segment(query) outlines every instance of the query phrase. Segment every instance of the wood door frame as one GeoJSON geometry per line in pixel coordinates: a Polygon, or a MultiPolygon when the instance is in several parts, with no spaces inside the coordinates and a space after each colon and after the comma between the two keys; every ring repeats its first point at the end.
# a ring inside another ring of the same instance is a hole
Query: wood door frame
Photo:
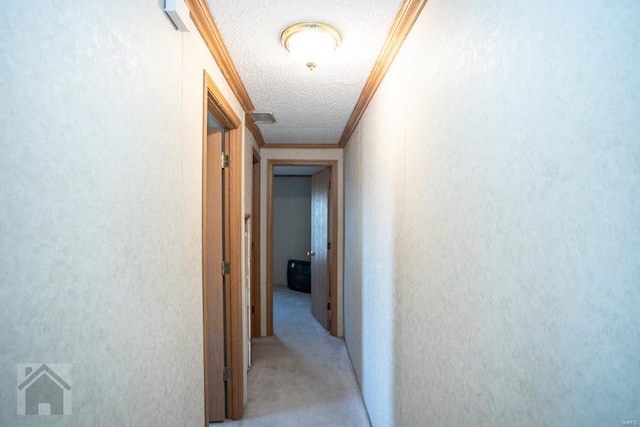
{"type": "Polygon", "coordinates": [[[342,304],[337,302],[338,288],[337,284],[338,248],[339,248],[337,231],[338,209],[337,197],[338,191],[338,160],[302,160],[280,159],[267,159],[267,230],[266,243],[267,247],[266,262],[266,313],[267,317],[266,332],[267,337],[273,335],[273,218],[273,198],[274,166],[325,166],[331,169],[331,179],[332,183],[330,194],[332,231],[331,232],[331,270],[330,274],[331,282],[330,286],[332,302],[332,320],[330,330],[331,336],[338,336],[338,310],[342,310],[342,304]]]}
{"type": "Polygon", "coordinates": [[[251,335],[252,338],[262,336],[261,323],[261,282],[260,280],[261,256],[260,220],[261,216],[260,196],[261,186],[261,158],[257,150],[253,147],[252,170],[252,257],[251,264],[252,268],[251,275],[251,306],[253,310],[252,316],[251,335]],[[255,165],[257,165],[258,173],[255,173],[255,165]]]}
{"type": "MultiPolygon", "coordinates": [[[[204,92],[203,109],[203,183],[202,191],[203,213],[206,199],[204,166],[207,160],[206,144],[207,132],[207,114],[209,110],[226,130],[229,137],[224,149],[230,155],[230,166],[225,171],[227,205],[228,209],[225,216],[225,245],[227,261],[231,262],[231,270],[226,283],[225,308],[226,338],[225,342],[227,366],[232,372],[231,378],[226,384],[226,417],[234,420],[242,418],[244,409],[243,401],[244,385],[242,310],[242,244],[244,237],[244,216],[242,212],[242,137],[241,128],[242,122],[205,70],[203,81],[204,92]]],[[[206,323],[206,302],[207,290],[205,284],[203,271],[203,347],[204,357],[203,376],[204,380],[205,426],[209,426],[207,377],[208,361],[207,349],[208,337],[206,323]]],[[[203,269],[206,256],[206,248],[203,235],[203,269]]],[[[205,218],[203,214],[203,233],[205,218]]]]}

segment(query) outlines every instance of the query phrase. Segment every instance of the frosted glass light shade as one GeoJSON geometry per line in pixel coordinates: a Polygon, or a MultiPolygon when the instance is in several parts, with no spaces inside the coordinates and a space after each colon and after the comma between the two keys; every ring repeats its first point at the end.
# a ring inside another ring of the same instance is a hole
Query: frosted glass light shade
{"type": "Polygon", "coordinates": [[[282,43],[296,61],[301,62],[307,66],[310,70],[314,70],[318,63],[325,59],[334,51],[341,41],[340,33],[333,27],[327,24],[307,22],[293,25],[284,30],[281,36],[282,43]]]}

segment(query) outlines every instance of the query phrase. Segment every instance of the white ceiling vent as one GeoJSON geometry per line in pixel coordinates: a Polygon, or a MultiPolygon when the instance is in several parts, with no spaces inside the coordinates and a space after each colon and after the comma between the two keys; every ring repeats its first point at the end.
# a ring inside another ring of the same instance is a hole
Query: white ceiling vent
{"type": "Polygon", "coordinates": [[[249,113],[251,117],[256,124],[273,124],[277,122],[277,121],[273,113],[269,112],[259,112],[255,111],[249,113]]]}

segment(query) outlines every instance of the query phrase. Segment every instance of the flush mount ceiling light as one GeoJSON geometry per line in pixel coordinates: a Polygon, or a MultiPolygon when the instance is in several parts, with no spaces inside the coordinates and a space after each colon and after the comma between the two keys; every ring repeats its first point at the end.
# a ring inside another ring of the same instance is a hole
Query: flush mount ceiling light
{"type": "Polygon", "coordinates": [[[313,22],[305,22],[292,25],[285,29],[281,35],[281,39],[284,46],[296,60],[303,63],[312,71],[317,65],[317,64],[333,52],[341,42],[341,35],[335,28],[325,23],[313,22]]]}

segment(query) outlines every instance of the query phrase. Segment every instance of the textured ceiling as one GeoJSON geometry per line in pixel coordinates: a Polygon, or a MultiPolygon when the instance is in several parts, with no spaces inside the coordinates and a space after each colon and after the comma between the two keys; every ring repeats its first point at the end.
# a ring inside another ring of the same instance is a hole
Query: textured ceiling
{"type": "Polygon", "coordinates": [[[257,111],[273,112],[278,122],[272,125],[258,125],[266,143],[334,144],[338,142],[383,44],[402,0],[276,0],[266,1],[244,0],[207,0],[214,19],[232,59],[257,111]],[[303,21],[321,21],[334,26],[341,32],[342,41],[331,60],[319,63],[315,70],[310,71],[302,64],[295,62],[281,44],[280,36],[285,27],[303,21]]]}

